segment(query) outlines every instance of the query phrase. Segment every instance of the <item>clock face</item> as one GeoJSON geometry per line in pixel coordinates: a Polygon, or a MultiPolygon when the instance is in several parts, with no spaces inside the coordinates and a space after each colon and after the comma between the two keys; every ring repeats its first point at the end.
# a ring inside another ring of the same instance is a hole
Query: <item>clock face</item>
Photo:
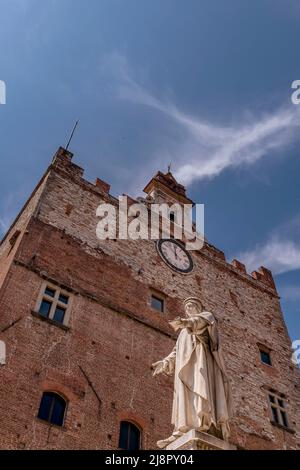
{"type": "Polygon", "coordinates": [[[188,251],[179,243],[175,240],[171,239],[160,239],[157,243],[157,249],[160,255],[167,264],[173,269],[179,272],[184,273],[188,273],[192,271],[193,267],[193,263],[192,258],[188,251]]]}

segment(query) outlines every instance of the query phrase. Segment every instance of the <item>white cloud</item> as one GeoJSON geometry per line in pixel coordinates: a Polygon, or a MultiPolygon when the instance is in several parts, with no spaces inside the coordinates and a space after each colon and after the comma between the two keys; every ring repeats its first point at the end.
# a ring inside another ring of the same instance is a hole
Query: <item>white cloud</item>
{"type": "Polygon", "coordinates": [[[276,150],[282,149],[299,138],[300,118],[300,107],[290,104],[286,109],[282,108],[273,113],[262,116],[252,116],[251,121],[244,123],[238,121],[234,127],[219,126],[205,121],[199,117],[192,116],[184,112],[169,101],[157,98],[135,80],[124,57],[114,54],[106,64],[114,74],[118,81],[118,89],[120,97],[156,110],[166,116],[176,124],[180,132],[176,132],[173,143],[167,143],[173,148],[165,149],[161,152],[157,149],[161,163],[165,164],[171,153],[175,166],[175,175],[182,184],[188,184],[198,179],[215,177],[228,167],[235,167],[252,164],[264,157],[268,156],[276,150]]]}
{"type": "Polygon", "coordinates": [[[270,269],[275,274],[279,274],[300,269],[300,215],[299,213],[272,230],[267,238],[266,242],[258,244],[251,250],[245,251],[233,257],[245,263],[249,271],[255,270],[262,265],[270,269]]]}
{"type": "Polygon", "coordinates": [[[281,239],[275,236],[271,238],[264,244],[258,245],[252,250],[243,252],[235,257],[243,262],[244,262],[249,270],[254,270],[263,265],[269,269],[275,274],[280,274],[291,271],[300,269],[300,244],[288,239],[281,239]]]}

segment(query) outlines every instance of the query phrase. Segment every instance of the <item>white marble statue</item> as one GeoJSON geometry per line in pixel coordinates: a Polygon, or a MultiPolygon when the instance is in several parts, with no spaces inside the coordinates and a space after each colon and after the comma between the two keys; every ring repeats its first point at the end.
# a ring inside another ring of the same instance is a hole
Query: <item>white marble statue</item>
{"type": "Polygon", "coordinates": [[[211,433],[227,441],[230,434],[228,421],[231,414],[230,391],[219,343],[216,321],[212,313],[203,311],[201,302],[198,298],[190,297],[184,303],[186,318],[178,318],[170,322],[175,331],[181,330],[173,351],[165,358],[153,364],[154,376],[161,373],[169,375],[175,373],[174,386],[174,394],[172,414],[172,423],[174,427],[174,431],[171,437],[157,443],[158,447],[164,447],[181,435],[192,429],[211,433]]]}

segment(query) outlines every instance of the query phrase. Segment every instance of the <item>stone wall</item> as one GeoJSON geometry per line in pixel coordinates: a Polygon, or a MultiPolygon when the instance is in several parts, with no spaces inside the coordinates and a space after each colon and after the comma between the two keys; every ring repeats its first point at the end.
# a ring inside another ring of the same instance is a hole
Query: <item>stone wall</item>
{"type": "Polygon", "coordinates": [[[120,419],[129,419],[141,427],[144,448],[154,448],[157,440],[168,436],[172,429],[170,424],[173,387],[171,378],[160,376],[154,379],[151,374],[150,364],[171,352],[175,337],[168,325],[169,320],[183,313],[182,301],[189,295],[199,295],[207,309],[212,311],[217,318],[228,372],[232,386],[234,406],[231,441],[240,448],[257,449],[297,448],[299,441],[299,414],[300,404],[299,371],[292,365],[290,342],[271,275],[266,269],[249,276],[240,263],[228,264],[222,252],[207,244],[203,250],[192,253],[195,269],[190,275],[178,274],[167,267],[157,253],[155,241],[99,241],[96,237],[96,208],[101,200],[116,203],[116,199],[108,194],[109,186],[100,180],[94,185],[83,179],[83,170],[71,163],[71,155],[61,150],[54,159],[43,195],[27,226],[27,234],[22,239],[7,277],[6,286],[0,292],[0,333],[0,339],[5,339],[7,346],[7,365],[0,369],[0,416],[5,425],[0,428],[0,448],[117,448],[120,419]],[[69,329],[62,329],[32,315],[44,279],[68,289],[73,298],[69,329]],[[42,390],[57,390],[69,400],[65,428],[50,427],[36,418],[42,390]],[[270,423],[266,386],[287,395],[290,432],[270,423]],[[151,293],[158,291],[166,297],[166,312],[162,314],[150,308],[151,293]],[[260,363],[258,342],[271,348],[273,367],[260,363]]]}

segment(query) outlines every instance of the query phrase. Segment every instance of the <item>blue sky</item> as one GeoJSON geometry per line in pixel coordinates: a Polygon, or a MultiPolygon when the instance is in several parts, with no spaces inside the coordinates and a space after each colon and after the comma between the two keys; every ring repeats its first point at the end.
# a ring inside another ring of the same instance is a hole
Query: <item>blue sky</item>
{"type": "Polygon", "coordinates": [[[291,338],[300,338],[300,201],[299,179],[300,107],[291,103],[291,83],[300,77],[299,40],[300,4],[298,0],[88,0],[0,0],[0,77],[7,85],[7,104],[0,107],[0,231],[2,235],[49,163],[58,146],[64,145],[75,119],[81,121],[71,146],[76,162],[85,168],[87,178],[94,180],[97,176],[111,183],[114,195],[126,192],[140,194],[145,184],[157,169],[165,171],[170,160],[176,177],[186,185],[193,200],[206,206],[206,237],[224,251],[229,262],[234,256],[246,263],[250,271],[264,265],[273,269],[291,338]]]}

